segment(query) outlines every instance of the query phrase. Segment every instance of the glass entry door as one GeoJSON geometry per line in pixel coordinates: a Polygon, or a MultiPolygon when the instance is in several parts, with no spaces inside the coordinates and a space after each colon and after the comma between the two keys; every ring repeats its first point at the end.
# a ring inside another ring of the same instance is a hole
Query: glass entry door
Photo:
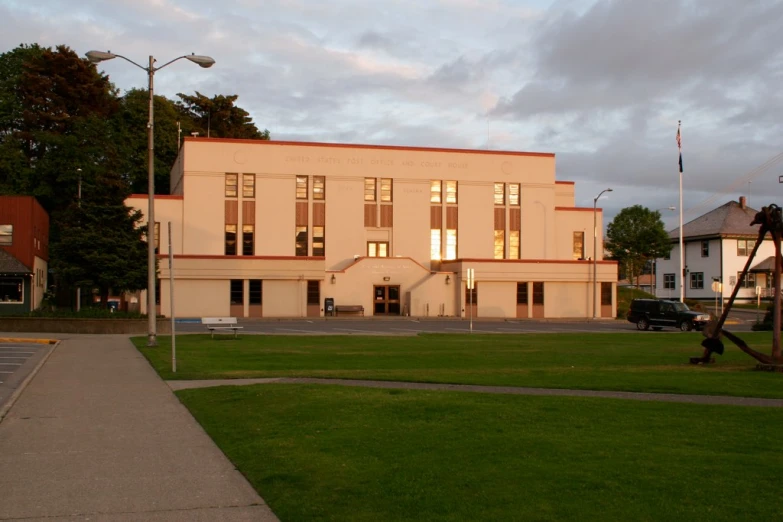
{"type": "Polygon", "coordinates": [[[373,315],[400,315],[401,311],[400,296],[400,286],[390,286],[386,285],[382,286],[376,285],[374,287],[373,310],[373,315]]]}

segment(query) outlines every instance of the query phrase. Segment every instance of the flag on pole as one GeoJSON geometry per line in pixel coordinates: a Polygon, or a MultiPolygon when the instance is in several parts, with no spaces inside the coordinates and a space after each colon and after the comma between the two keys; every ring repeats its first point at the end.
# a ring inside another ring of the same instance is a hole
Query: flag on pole
{"type": "Polygon", "coordinates": [[[678,126],[676,138],[679,154],[679,172],[682,173],[683,171],[682,150],[681,152],[681,139],[680,122],[678,122],[678,126]]]}

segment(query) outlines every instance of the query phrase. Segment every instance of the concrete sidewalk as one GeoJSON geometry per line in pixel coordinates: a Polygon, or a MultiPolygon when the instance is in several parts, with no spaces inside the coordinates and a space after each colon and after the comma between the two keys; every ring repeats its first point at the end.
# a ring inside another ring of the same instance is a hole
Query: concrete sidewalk
{"type": "Polygon", "coordinates": [[[277,521],[276,517],[260,497],[217,447],[125,336],[80,336],[68,335],[57,347],[21,395],[0,425],[0,520],[214,521],[277,521]]]}

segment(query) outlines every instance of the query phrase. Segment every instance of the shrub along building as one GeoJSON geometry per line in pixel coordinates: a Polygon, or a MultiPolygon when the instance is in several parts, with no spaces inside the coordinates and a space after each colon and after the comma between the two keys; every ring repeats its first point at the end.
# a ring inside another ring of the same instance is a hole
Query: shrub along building
{"type": "MultiPolygon", "coordinates": [[[[597,317],[615,317],[616,262],[602,260],[602,214],[598,209],[598,253],[592,251],[593,208],[575,208],[574,182],[555,181],[555,154],[493,151],[198,138],[186,138],[171,173],[171,195],[155,197],[155,234],[159,257],[159,312],[169,316],[168,222],[172,226],[176,316],[317,317],[334,312],[366,315],[470,316],[469,302],[473,302],[473,317],[516,318],[578,318],[597,317]],[[467,290],[467,269],[475,270],[474,290],[467,290]],[[333,299],[334,311],[324,304],[333,299]]],[[[127,203],[143,212],[147,209],[147,195],[133,195],[127,203]]]]}

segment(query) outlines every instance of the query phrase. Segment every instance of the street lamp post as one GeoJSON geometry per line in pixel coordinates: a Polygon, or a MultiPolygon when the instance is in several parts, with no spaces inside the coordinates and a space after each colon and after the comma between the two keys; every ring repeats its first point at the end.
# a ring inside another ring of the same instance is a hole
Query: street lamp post
{"type": "Polygon", "coordinates": [[[614,191],[610,187],[600,192],[594,199],[594,240],[593,263],[593,294],[592,298],[593,304],[593,319],[597,319],[597,245],[597,201],[604,193],[614,191]]]}
{"type": "Polygon", "coordinates": [[[115,58],[121,58],[146,71],[148,75],[149,94],[148,129],[148,202],[147,225],[148,259],[147,309],[148,321],[148,346],[157,346],[156,331],[156,316],[155,281],[156,277],[154,233],[154,129],[153,127],[154,115],[153,79],[155,72],[174,62],[184,58],[204,68],[210,68],[216,61],[211,57],[193,54],[181,56],[170,61],[159,67],[154,66],[155,60],[153,56],[149,56],[149,66],[145,67],[123,56],[114,53],[91,50],[85,54],[90,62],[97,63],[115,58]]]}

